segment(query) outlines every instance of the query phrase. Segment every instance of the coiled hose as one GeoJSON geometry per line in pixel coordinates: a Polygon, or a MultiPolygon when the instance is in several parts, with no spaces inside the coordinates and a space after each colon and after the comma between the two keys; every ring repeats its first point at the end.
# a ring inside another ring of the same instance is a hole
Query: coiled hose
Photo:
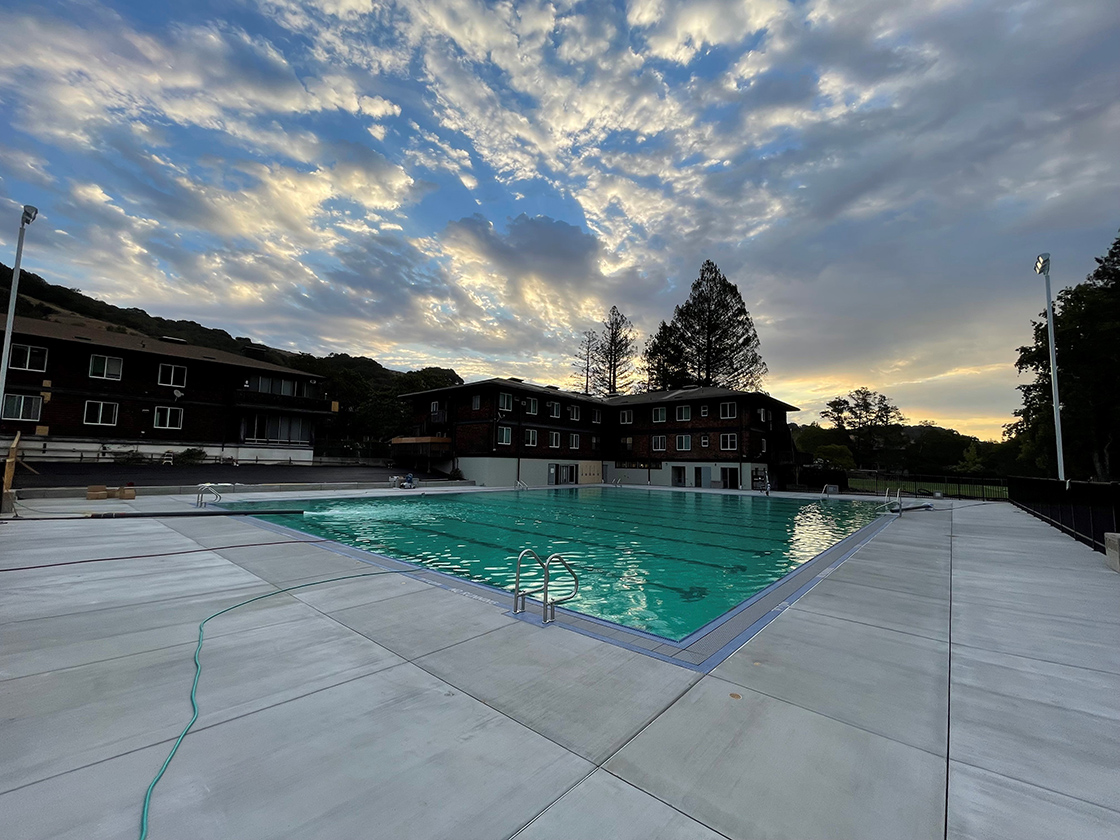
{"type": "Polygon", "coordinates": [[[190,700],[192,707],[192,717],[176,740],[159,770],[148,787],[144,797],[141,819],[140,840],[146,840],[148,833],[148,820],[151,798],[155,787],[164,774],[182,742],[198,718],[197,690],[202,668],[200,660],[200,653],[203,645],[205,625],[211,620],[231,611],[255,602],[281,594],[301,589],[344,580],[391,574],[411,573],[415,570],[387,570],[342,576],[298,585],[281,589],[251,598],[214,613],[203,620],[199,625],[198,643],[194,654],[195,674],[190,693],[190,700]]]}

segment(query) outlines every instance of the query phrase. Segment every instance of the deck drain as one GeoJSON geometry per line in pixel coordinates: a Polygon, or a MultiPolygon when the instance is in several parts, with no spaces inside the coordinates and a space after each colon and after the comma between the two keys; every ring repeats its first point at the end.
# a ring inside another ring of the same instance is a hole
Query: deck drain
{"type": "Polygon", "coordinates": [[[742,699],[742,695],[737,693],[730,693],[730,697],[737,700],[742,699]]]}

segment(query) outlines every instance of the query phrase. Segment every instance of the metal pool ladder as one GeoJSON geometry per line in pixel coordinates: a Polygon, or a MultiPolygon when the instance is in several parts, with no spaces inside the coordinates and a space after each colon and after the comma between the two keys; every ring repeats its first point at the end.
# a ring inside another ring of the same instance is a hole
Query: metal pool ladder
{"type": "Polygon", "coordinates": [[[547,624],[555,620],[555,605],[568,601],[575,597],[579,590],[579,581],[575,572],[559,553],[554,553],[543,561],[534,550],[526,548],[518,555],[515,578],[513,614],[517,614],[526,611],[526,596],[540,592],[542,596],[542,623],[547,624]],[[550,579],[550,565],[554,560],[560,563],[571,576],[574,586],[572,592],[559,598],[550,599],[548,592],[550,579]],[[523,561],[527,555],[532,557],[543,570],[543,582],[540,586],[521,590],[520,585],[520,578],[523,561]]]}

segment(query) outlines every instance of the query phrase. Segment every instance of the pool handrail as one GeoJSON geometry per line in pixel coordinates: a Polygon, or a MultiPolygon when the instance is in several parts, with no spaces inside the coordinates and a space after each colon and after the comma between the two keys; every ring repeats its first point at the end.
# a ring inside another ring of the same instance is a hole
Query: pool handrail
{"type": "Polygon", "coordinates": [[[529,485],[525,481],[518,479],[515,485],[515,489],[522,490],[522,489],[527,490],[529,489],[529,485]]]}
{"type": "Polygon", "coordinates": [[[518,555],[515,578],[513,613],[517,614],[526,611],[526,596],[540,592],[542,596],[542,623],[547,624],[555,620],[555,608],[556,604],[565,602],[575,597],[579,590],[579,578],[568,562],[558,553],[554,553],[544,560],[531,548],[526,548],[518,555]],[[553,560],[558,561],[571,575],[574,585],[572,592],[562,597],[550,599],[548,593],[550,577],[550,565],[553,560]],[[543,582],[540,586],[523,590],[519,587],[522,563],[526,555],[530,555],[543,570],[543,582]]]}

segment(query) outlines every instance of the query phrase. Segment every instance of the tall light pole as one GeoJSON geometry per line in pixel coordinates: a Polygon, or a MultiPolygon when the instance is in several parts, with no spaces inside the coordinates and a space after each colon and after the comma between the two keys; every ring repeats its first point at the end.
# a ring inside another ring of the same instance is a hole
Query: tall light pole
{"type": "Polygon", "coordinates": [[[0,415],[2,415],[6,397],[6,380],[9,366],[11,342],[18,292],[18,285],[23,246],[26,226],[35,220],[39,209],[30,205],[24,205],[19,230],[17,247],[11,285],[2,353],[0,357],[0,415]]]}
{"type": "Polygon", "coordinates": [[[1061,481],[1065,481],[1064,458],[1060,414],[1060,407],[1057,374],[1053,306],[1050,282],[1050,253],[1043,253],[1038,256],[1035,265],[1035,273],[1044,275],[1047,304],[1047,321],[1051,379],[1056,441],[1058,476],[1061,481]]]}

